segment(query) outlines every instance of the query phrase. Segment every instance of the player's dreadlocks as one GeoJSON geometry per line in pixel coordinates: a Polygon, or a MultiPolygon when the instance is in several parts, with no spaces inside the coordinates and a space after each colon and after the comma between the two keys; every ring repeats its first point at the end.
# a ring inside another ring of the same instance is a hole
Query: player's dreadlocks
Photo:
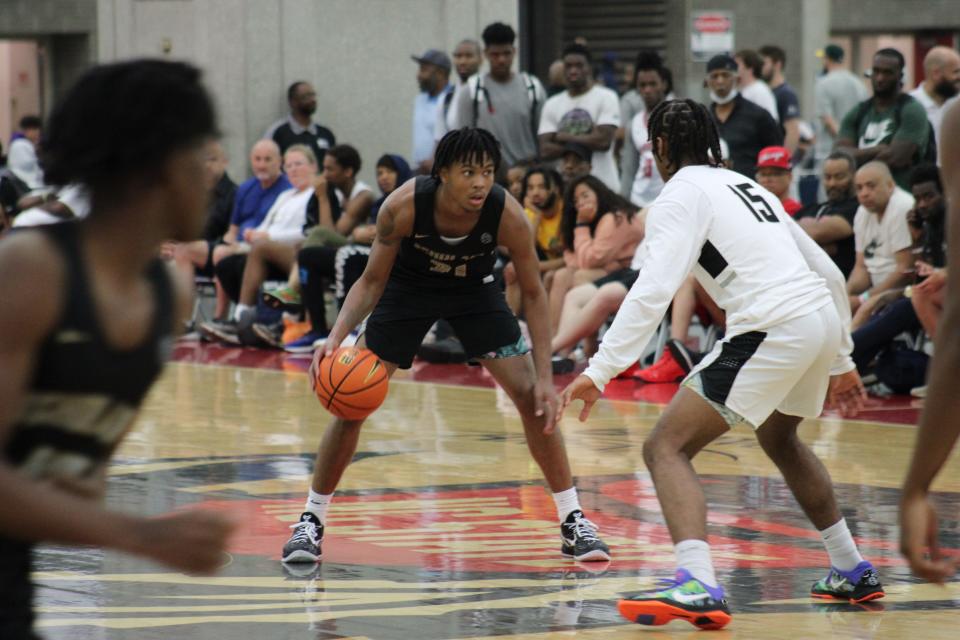
{"type": "Polygon", "coordinates": [[[493,161],[495,174],[499,169],[501,161],[501,154],[498,140],[488,131],[481,128],[464,127],[464,128],[449,131],[439,142],[435,151],[434,162],[431,174],[434,178],[439,180],[439,174],[441,169],[451,166],[455,163],[481,163],[486,159],[493,161]]]}
{"type": "Polygon", "coordinates": [[[684,163],[718,166],[722,163],[722,154],[717,126],[706,107],[690,99],[664,101],[655,107],[649,117],[649,138],[656,154],[656,140],[662,136],[666,141],[666,160],[678,170],[684,163]]]}

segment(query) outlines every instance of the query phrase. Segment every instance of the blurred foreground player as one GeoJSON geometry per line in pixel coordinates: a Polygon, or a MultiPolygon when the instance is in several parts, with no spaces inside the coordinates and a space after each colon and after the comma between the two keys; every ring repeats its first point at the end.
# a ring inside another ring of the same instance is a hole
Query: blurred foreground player
{"type": "Polygon", "coordinates": [[[181,326],[190,309],[190,283],[180,281],[155,257],[162,240],[188,241],[200,232],[207,209],[203,145],[216,133],[215,116],[197,69],[183,64],[143,60],[96,67],[84,75],[52,112],[44,145],[46,178],[53,184],[82,183],[89,188],[93,207],[86,220],[15,232],[0,244],[0,414],[0,639],[34,639],[30,575],[32,547],[38,542],[109,547],[141,555],[186,572],[211,572],[222,562],[225,545],[233,525],[220,517],[192,511],[148,519],[107,510],[102,504],[108,460],[132,424],[142,400],[161,369],[174,328],[181,326]]]}
{"type": "MultiPolygon", "coordinates": [[[[938,544],[938,517],[928,495],[931,483],[946,462],[960,435],[960,398],[956,391],[957,376],[960,372],[960,290],[958,278],[948,276],[945,309],[938,328],[925,408],[921,416],[912,460],[903,489],[900,506],[901,548],[915,575],[933,582],[943,583],[955,573],[960,559],[943,557],[938,544]]],[[[940,161],[948,211],[949,252],[948,265],[960,265],[960,104],[954,104],[946,113],[941,125],[940,161]]]]}

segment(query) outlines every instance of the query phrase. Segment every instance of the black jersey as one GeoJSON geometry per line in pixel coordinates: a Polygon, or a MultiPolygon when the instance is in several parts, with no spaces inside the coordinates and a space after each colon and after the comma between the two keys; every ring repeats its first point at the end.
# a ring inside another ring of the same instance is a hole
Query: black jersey
{"type": "Polygon", "coordinates": [[[403,238],[390,278],[394,282],[410,285],[444,289],[491,285],[495,280],[493,272],[496,261],[497,238],[505,201],[505,192],[501,186],[494,185],[485,201],[476,225],[466,237],[454,244],[443,239],[436,228],[435,217],[435,203],[438,181],[430,176],[420,176],[416,179],[414,199],[415,217],[413,235],[403,238]]]}
{"type": "Polygon", "coordinates": [[[3,451],[6,460],[34,478],[80,478],[91,472],[108,457],[132,421],[141,402],[160,371],[171,346],[173,303],[171,282],[165,266],[159,259],[150,263],[146,274],[154,292],[156,311],[150,331],[139,346],[128,350],[117,350],[108,345],[95,313],[86,261],[82,260],[78,226],[75,222],[48,226],[44,231],[56,244],[64,258],[66,278],[63,290],[64,302],[59,320],[41,345],[23,409],[15,420],[3,451]]]}
{"type": "MultiPolygon", "coordinates": [[[[117,350],[108,345],[96,317],[86,263],[82,257],[77,223],[71,222],[47,226],[40,232],[48,234],[63,256],[66,276],[61,295],[64,302],[59,319],[39,350],[23,408],[11,426],[11,431],[0,455],[34,479],[81,478],[96,470],[109,456],[132,421],[143,398],[160,371],[171,344],[173,299],[171,282],[165,266],[158,259],[150,264],[146,273],[154,292],[156,313],[150,331],[141,344],[130,350],[117,350]]],[[[0,612],[0,638],[26,640],[40,637],[33,634],[32,587],[30,580],[32,544],[0,535],[0,594],[4,600],[0,612]]]]}

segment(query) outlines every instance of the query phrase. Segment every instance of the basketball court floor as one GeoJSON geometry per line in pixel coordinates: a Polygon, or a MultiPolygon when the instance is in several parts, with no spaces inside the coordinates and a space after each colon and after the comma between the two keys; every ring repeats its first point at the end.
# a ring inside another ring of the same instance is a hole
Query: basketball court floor
{"type": "MultiPolygon", "coordinates": [[[[184,342],[150,397],[137,424],[111,467],[108,501],[116,508],[142,513],[201,508],[237,513],[244,522],[220,573],[213,577],[184,576],[143,560],[110,552],[43,547],[36,561],[40,634],[51,639],[388,639],[440,640],[497,636],[502,639],[595,638],[690,638],[694,633],[716,638],[956,638],[960,581],[941,588],[914,582],[897,552],[897,498],[912,444],[918,407],[908,399],[871,400],[869,410],[857,421],[828,416],[805,422],[801,433],[831,470],[844,513],[864,553],[881,571],[888,597],[862,606],[823,603],[806,597],[810,585],[827,571],[827,558],[820,541],[746,427],[734,430],[705,450],[695,461],[708,497],[711,544],[734,617],[729,627],[719,632],[699,632],[684,623],[652,628],[627,623],[615,610],[618,596],[650,588],[673,571],[672,548],[641,453],[642,442],[677,386],[615,382],[586,425],[569,415],[562,425],[584,508],[613,550],[613,562],[581,564],[561,558],[554,505],[525,446],[519,418],[508,400],[479,369],[455,365],[418,365],[396,377],[385,405],[365,425],[357,456],[332,504],[321,565],[283,567],[279,552],[302,508],[315,449],[328,417],[312,395],[305,376],[309,358],[184,342]]],[[[960,548],[960,463],[955,456],[936,485],[947,529],[945,547],[960,548]]]]}

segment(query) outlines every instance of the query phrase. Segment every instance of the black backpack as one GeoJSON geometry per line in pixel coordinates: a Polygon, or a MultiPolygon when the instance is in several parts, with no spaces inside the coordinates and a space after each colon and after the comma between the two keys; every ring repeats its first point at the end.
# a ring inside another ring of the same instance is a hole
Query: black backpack
{"type": "MultiPolygon", "coordinates": [[[[923,151],[918,149],[919,155],[919,160],[922,162],[936,163],[937,155],[937,149],[934,130],[931,123],[927,119],[928,129],[928,139],[926,147],[923,151]]],[[[902,109],[908,102],[916,100],[907,93],[901,93],[898,97],[893,109],[894,128],[899,130],[902,109]]],[[[873,99],[870,98],[858,104],[855,116],[854,127],[855,134],[859,137],[860,127],[863,119],[871,107],[873,99]]]]}

